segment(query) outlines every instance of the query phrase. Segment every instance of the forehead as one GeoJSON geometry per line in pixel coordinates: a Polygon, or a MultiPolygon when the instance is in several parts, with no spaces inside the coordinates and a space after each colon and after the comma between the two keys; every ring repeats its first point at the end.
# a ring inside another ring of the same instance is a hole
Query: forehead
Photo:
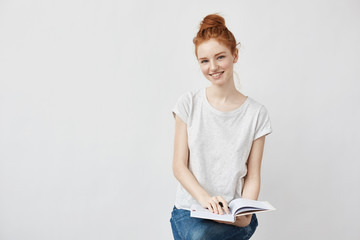
{"type": "Polygon", "coordinates": [[[230,53],[230,51],[226,46],[222,44],[218,41],[214,39],[210,39],[200,44],[197,49],[198,58],[208,58],[213,56],[220,52],[225,52],[230,53]]]}

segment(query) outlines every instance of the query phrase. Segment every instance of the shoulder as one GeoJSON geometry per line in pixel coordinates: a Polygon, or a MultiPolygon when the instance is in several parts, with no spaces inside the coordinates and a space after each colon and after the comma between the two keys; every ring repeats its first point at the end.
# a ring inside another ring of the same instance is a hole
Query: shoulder
{"type": "Polygon", "coordinates": [[[253,140],[255,140],[263,136],[270,134],[272,131],[271,123],[269,115],[267,110],[265,106],[262,104],[251,98],[249,106],[251,106],[252,111],[253,109],[252,115],[255,125],[255,131],[253,140]]]}
{"type": "Polygon", "coordinates": [[[258,115],[267,115],[268,113],[267,109],[266,108],[263,104],[248,96],[248,107],[250,111],[258,115]]]}
{"type": "Polygon", "coordinates": [[[248,97],[248,111],[250,114],[258,119],[265,119],[269,118],[269,114],[267,109],[264,104],[261,103],[257,101],[250,97],[248,97]]]}
{"type": "Polygon", "coordinates": [[[197,100],[195,99],[199,99],[202,93],[203,89],[191,89],[193,90],[189,90],[181,94],[179,98],[178,97],[178,102],[189,103],[189,104],[195,101],[197,100]]]}

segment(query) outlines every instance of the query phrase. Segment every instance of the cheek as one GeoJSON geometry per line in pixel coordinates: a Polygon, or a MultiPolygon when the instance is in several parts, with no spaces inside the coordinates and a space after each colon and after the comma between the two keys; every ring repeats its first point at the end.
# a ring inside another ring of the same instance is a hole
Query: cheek
{"type": "Polygon", "coordinates": [[[222,66],[225,70],[226,67],[226,69],[230,68],[231,69],[233,65],[232,61],[226,61],[224,62],[223,62],[222,66]]]}
{"type": "Polygon", "coordinates": [[[201,68],[201,72],[205,75],[208,75],[208,71],[207,67],[203,66],[199,67],[201,68]]]}

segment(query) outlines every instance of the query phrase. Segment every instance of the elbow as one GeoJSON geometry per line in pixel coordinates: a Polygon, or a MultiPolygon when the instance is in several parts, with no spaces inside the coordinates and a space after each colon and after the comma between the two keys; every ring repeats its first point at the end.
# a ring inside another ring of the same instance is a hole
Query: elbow
{"type": "Polygon", "coordinates": [[[179,179],[180,173],[181,172],[179,168],[178,164],[173,164],[172,168],[173,172],[173,176],[174,175],[176,179],[179,179]]]}
{"type": "Polygon", "coordinates": [[[182,174],[185,171],[183,170],[187,167],[185,165],[181,163],[176,163],[178,162],[174,161],[172,166],[173,174],[175,177],[175,178],[179,180],[181,178],[182,174]]]}
{"type": "Polygon", "coordinates": [[[245,178],[245,182],[257,183],[260,184],[261,182],[261,178],[260,174],[250,174],[250,175],[248,174],[245,178]]]}
{"type": "Polygon", "coordinates": [[[172,166],[173,175],[175,176],[176,179],[178,175],[178,170],[176,166],[175,165],[174,163],[172,166]]]}

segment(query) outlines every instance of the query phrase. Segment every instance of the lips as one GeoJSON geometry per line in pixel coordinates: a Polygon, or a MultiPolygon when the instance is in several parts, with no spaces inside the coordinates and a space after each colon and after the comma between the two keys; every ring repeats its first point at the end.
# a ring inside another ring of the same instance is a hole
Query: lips
{"type": "Polygon", "coordinates": [[[210,74],[208,75],[214,76],[224,73],[224,71],[221,71],[223,72],[219,72],[210,74]]]}
{"type": "Polygon", "coordinates": [[[215,73],[211,74],[208,74],[214,78],[217,78],[221,76],[224,72],[224,71],[215,73]]]}

